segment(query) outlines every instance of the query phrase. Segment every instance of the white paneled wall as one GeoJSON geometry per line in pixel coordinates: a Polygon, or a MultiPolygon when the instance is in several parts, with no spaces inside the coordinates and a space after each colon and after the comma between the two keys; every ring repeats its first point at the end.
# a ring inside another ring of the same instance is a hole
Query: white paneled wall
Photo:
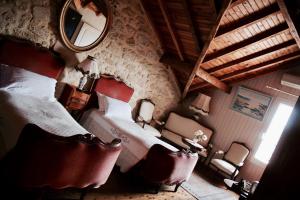
{"type": "Polygon", "coordinates": [[[251,150],[251,153],[241,171],[240,176],[241,177],[251,180],[259,180],[266,166],[255,159],[254,155],[260,143],[260,139],[265,130],[267,129],[270,122],[279,102],[285,102],[291,105],[295,104],[297,97],[289,95],[266,88],[267,85],[298,95],[300,92],[294,89],[289,88],[280,85],[280,80],[284,71],[280,71],[262,76],[235,84],[230,94],[227,94],[218,90],[211,90],[210,94],[212,98],[210,115],[206,117],[202,117],[200,121],[212,127],[215,131],[215,135],[213,141],[215,150],[219,149],[226,150],[234,140],[246,143],[251,150]],[[239,85],[242,85],[248,88],[271,95],[273,98],[271,105],[264,118],[263,121],[260,121],[230,109],[233,98],[239,85]]]}

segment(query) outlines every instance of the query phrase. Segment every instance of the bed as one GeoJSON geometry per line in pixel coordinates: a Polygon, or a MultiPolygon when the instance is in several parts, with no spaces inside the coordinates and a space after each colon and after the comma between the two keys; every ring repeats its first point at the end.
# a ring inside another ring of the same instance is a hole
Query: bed
{"type": "Polygon", "coordinates": [[[34,47],[29,43],[25,41],[13,41],[5,39],[1,41],[0,53],[1,74],[0,81],[0,116],[1,152],[2,156],[14,147],[21,132],[24,126],[29,123],[35,124],[48,132],[61,136],[72,136],[78,134],[87,134],[88,132],[74,120],[62,105],[56,100],[54,96],[56,81],[64,67],[62,61],[56,56],[46,49],[34,47]]]}
{"type": "MultiPolygon", "coordinates": [[[[98,102],[100,100],[99,95],[111,99],[108,101],[114,101],[111,106],[113,108],[108,108],[106,112],[101,108],[92,108],[85,112],[79,123],[89,131],[93,133],[104,141],[109,141],[116,137],[122,139],[123,149],[116,163],[120,168],[120,172],[126,172],[129,170],[146,157],[149,150],[153,145],[158,144],[174,152],[180,151],[178,149],[165,142],[146,131],[138,124],[133,121],[131,115],[131,109],[129,105],[125,106],[130,99],[133,93],[133,89],[129,87],[123,82],[112,77],[108,77],[106,76],[99,79],[94,90],[98,95],[98,102]]],[[[98,104],[98,107],[103,105],[98,104]]]]}
{"type": "Polygon", "coordinates": [[[36,187],[49,186],[55,188],[76,187],[80,188],[92,185],[98,187],[105,183],[112,169],[121,150],[120,140],[109,141],[105,143],[90,133],[72,118],[65,108],[58,102],[54,95],[55,91],[56,81],[64,67],[64,62],[51,51],[47,49],[39,47],[27,41],[2,37],[0,41],[0,148],[1,155],[0,162],[0,181],[4,177],[9,180],[14,177],[18,184],[28,187],[36,187]]]}

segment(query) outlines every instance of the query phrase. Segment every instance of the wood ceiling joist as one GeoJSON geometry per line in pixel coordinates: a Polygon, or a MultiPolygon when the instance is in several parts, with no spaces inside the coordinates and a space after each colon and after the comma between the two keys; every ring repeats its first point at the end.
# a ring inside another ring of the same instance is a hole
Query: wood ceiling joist
{"type": "MultiPolygon", "coordinates": [[[[222,81],[226,81],[235,77],[238,76],[246,75],[246,73],[254,72],[260,70],[265,69],[269,67],[274,65],[278,65],[285,62],[296,59],[296,58],[300,58],[300,50],[297,51],[286,55],[281,56],[271,60],[255,65],[238,70],[235,71],[224,75],[220,77],[217,77],[222,81]]],[[[191,91],[202,88],[208,86],[208,84],[204,83],[197,85],[192,87],[190,90],[191,91]]]]}
{"type": "MultiPolygon", "coordinates": [[[[246,77],[242,76],[238,77],[239,76],[235,76],[234,78],[227,80],[227,83],[236,82],[245,80],[260,76],[268,73],[273,72],[278,70],[288,68],[297,66],[294,64],[300,64],[300,58],[295,58],[294,60],[286,61],[280,64],[276,64],[271,66],[271,67],[264,69],[258,70],[254,73],[248,72],[248,74],[246,77]]],[[[207,84],[207,85],[201,88],[202,89],[212,86],[207,84]]],[[[197,89],[191,88],[191,91],[195,91],[195,90],[199,89],[198,87],[197,89]]]]}
{"type": "Polygon", "coordinates": [[[225,70],[230,68],[235,65],[249,60],[275,52],[282,49],[288,48],[294,45],[296,45],[296,43],[293,39],[288,41],[287,41],[274,46],[268,48],[260,51],[235,60],[229,62],[222,65],[217,66],[206,71],[209,73],[216,73],[222,70],[225,70]]]}
{"type": "Polygon", "coordinates": [[[192,72],[187,82],[183,92],[182,98],[185,98],[194,79],[196,75],[213,85],[226,92],[230,92],[230,87],[229,87],[224,83],[219,80],[202,69],[201,70],[201,65],[204,59],[212,41],[216,34],[220,25],[220,23],[223,17],[225,12],[231,4],[232,0],[226,0],[223,4],[219,12],[218,16],[214,25],[211,30],[211,31],[206,40],[202,48],[201,52],[199,56],[192,72]]]}
{"type": "Polygon", "coordinates": [[[260,33],[254,36],[240,42],[232,45],[220,50],[210,54],[206,56],[203,62],[204,63],[225,55],[232,53],[240,49],[253,44],[261,41],[274,36],[285,31],[289,28],[287,24],[286,23],[282,23],[278,25],[260,33]]]}
{"type": "Polygon", "coordinates": [[[177,51],[178,55],[180,59],[180,60],[184,61],[183,50],[182,44],[180,42],[177,34],[175,30],[171,21],[170,15],[169,14],[165,3],[164,0],[158,0],[158,3],[161,11],[163,15],[163,17],[167,25],[168,29],[177,51]]]}
{"type": "Polygon", "coordinates": [[[195,44],[196,51],[200,51],[201,46],[200,43],[201,43],[199,38],[198,35],[200,34],[198,34],[196,29],[195,28],[195,23],[191,15],[191,13],[192,13],[190,8],[187,2],[187,0],[181,0],[183,5],[184,12],[187,18],[188,22],[190,25],[191,31],[195,44]]]}
{"type": "Polygon", "coordinates": [[[228,80],[229,83],[234,81],[235,82],[243,80],[249,79],[262,75],[272,72],[282,69],[294,67],[297,66],[294,64],[300,64],[300,58],[295,58],[295,59],[288,61],[286,61],[280,64],[276,64],[271,66],[271,67],[265,69],[259,70],[258,70],[254,73],[249,72],[247,76],[247,77],[240,76],[240,77],[237,76],[233,78],[228,80]]]}
{"type": "Polygon", "coordinates": [[[280,10],[277,3],[275,3],[257,12],[252,13],[249,15],[241,19],[237,22],[235,22],[228,26],[222,27],[220,27],[217,33],[215,38],[217,38],[229,33],[233,31],[238,31],[244,28],[249,25],[257,23],[257,22],[269,17],[277,13],[280,13],[280,10]]]}
{"type": "Polygon", "coordinates": [[[293,22],[286,6],[284,2],[284,0],[277,0],[277,2],[279,6],[280,10],[288,25],[290,30],[291,34],[295,40],[299,48],[300,48],[300,38],[297,30],[293,22]]]}
{"type": "Polygon", "coordinates": [[[158,39],[159,42],[162,49],[165,50],[165,48],[162,38],[159,33],[159,32],[156,27],[155,25],[154,27],[154,23],[152,19],[151,14],[147,11],[149,10],[145,9],[146,7],[145,2],[144,4],[143,0],[139,0],[141,7],[146,16],[146,18],[148,22],[151,26],[154,31],[155,34],[158,39]]]}
{"type": "Polygon", "coordinates": [[[230,6],[230,8],[234,7],[244,2],[245,1],[247,0],[236,0],[232,1],[232,2],[230,6]]]}

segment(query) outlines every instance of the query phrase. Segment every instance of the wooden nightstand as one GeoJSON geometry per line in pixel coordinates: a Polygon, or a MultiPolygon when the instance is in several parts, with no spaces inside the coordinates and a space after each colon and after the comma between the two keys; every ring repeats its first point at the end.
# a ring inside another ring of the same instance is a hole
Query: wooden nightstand
{"type": "Polygon", "coordinates": [[[60,98],[59,97],[59,102],[71,113],[73,117],[77,120],[79,119],[83,110],[88,102],[90,98],[90,94],[88,94],[82,91],[78,90],[75,86],[69,85],[67,84],[64,88],[64,89],[60,98]]]}

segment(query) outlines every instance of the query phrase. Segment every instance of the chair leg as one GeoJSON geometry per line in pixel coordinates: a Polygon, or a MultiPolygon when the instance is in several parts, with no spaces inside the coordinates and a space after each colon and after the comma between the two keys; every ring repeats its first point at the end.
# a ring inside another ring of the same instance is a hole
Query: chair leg
{"type": "Polygon", "coordinates": [[[84,200],[85,195],[87,194],[88,190],[87,188],[83,188],[81,191],[80,200],[84,200]]]}
{"type": "Polygon", "coordinates": [[[177,192],[178,188],[180,187],[182,183],[180,183],[176,185],[175,188],[174,192],[177,192]]]}

